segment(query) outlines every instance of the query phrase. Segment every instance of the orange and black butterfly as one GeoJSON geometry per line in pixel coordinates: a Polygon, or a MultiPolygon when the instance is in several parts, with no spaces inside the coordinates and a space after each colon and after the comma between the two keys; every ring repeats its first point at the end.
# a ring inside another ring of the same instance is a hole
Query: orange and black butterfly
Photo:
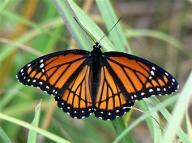
{"type": "Polygon", "coordinates": [[[90,116],[93,112],[96,117],[106,120],[112,120],[120,116],[129,111],[132,106],[134,105],[135,101],[155,95],[157,96],[170,94],[174,92],[178,89],[178,84],[175,78],[170,74],[160,67],[142,58],[124,53],[118,52],[106,52],[102,53],[100,44],[96,42],[91,52],[82,50],[69,50],[52,53],[38,58],[26,65],[18,72],[17,77],[19,81],[26,85],[31,86],[38,87],[42,90],[55,97],[58,107],[62,108],[64,112],[68,113],[71,117],[81,119],[90,116]]]}

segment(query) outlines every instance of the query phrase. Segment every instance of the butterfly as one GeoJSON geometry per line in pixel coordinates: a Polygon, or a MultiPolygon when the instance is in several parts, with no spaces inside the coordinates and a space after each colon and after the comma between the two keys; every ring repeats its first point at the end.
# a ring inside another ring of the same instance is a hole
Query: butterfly
{"type": "Polygon", "coordinates": [[[60,108],[71,116],[71,117],[81,119],[90,116],[93,112],[96,117],[106,120],[112,120],[123,115],[125,113],[129,111],[134,104],[136,100],[140,100],[149,97],[153,95],[158,96],[171,94],[178,89],[178,83],[174,77],[166,71],[160,67],[142,58],[132,55],[120,52],[102,52],[100,43],[96,42],[91,52],[83,50],[69,50],[52,53],[38,58],[26,65],[18,72],[17,77],[19,81],[25,85],[37,87],[49,94],[54,96],[58,106],[60,108]]]}

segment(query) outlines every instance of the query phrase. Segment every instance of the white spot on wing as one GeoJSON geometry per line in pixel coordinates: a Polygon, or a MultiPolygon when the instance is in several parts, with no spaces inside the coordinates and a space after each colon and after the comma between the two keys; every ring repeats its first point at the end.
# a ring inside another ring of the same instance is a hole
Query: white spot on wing
{"type": "Polygon", "coordinates": [[[155,75],[154,71],[151,71],[151,75],[154,76],[155,75]]]}
{"type": "Polygon", "coordinates": [[[155,70],[157,69],[153,66],[152,69],[155,70]]]}
{"type": "Polygon", "coordinates": [[[41,62],[40,68],[43,68],[44,66],[43,62],[42,64],[41,62]]]}
{"type": "Polygon", "coordinates": [[[149,89],[149,92],[153,92],[153,89],[149,89]]]}
{"type": "Polygon", "coordinates": [[[81,119],[84,119],[85,117],[86,116],[82,116],[81,119]]]}

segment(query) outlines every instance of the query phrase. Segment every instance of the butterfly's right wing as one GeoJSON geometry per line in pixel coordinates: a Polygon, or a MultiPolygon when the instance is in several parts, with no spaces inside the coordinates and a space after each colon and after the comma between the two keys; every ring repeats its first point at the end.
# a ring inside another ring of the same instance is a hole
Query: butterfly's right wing
{"type": "Polygon", "coordinates": [[[149,97],[153,95],[166,95],[170,94],[174,92],[178,89],[178,84],[175,78],[170,74],[160,67],[144,59],[131,55],[123,53],[117,52],[107,52],[103,54],[101,71],[99,85],[99,89],[96,97],[95,106],[95,116],[101,118],[105,120],[108,119],[112,120],[130,110],[130,107],[134,104],[135,100],[140,100],[149,97]]]}

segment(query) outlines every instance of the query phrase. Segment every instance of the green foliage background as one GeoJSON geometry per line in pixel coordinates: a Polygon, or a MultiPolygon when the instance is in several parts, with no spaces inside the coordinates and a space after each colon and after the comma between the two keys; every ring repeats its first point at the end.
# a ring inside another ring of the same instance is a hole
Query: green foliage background
{"type": "Polygon", "coordinates": [[[173,1],[157,1],[150,3],[146,0],[142,2],[130,0],[113,1],[105,0],[84,0],[78,1],[68,0],[16,0],[0,0],[0,105],[0,142],[11,143],[31,143],[72,142],[95,143],[99,142],[103,143],[116,142],[130,143],[145,142],[164,143],[181,142],[188,143],[192,142],[192,135],[191,120],[192,114],[190,111],[192,91],[191,87],[192,81],[191,66],[192,68],[191,42],[190,37],[192,36],[190,23],[192,19],[191,14],[191,0],[183,2],[178,0],[173,1]],[[91,50],[93,44],[90,38],[79,26],[72,17],[76,17],[90,34],[97,40],[98,40],[112,27],[120,16],[122,19],[109,35],[102,40],[103,51],[109,51],[113,50],[135,54],[146,58],[160,65],[175,75],[180,83],[180,90],[176,95],[157,98],[153,97],[136,103],[135,107],[143,111],[132,110],[123,117],[113,121],[114,122],[103,121],[92,116],[83,120],[77,120],[73,119],[56,107],[53,98],[35,88],[30,88],[19,84],[16,80],[15,76],[18,70],[28,62],[37,57],[54,51],[78,48],[87,50],[91,50]]]}

